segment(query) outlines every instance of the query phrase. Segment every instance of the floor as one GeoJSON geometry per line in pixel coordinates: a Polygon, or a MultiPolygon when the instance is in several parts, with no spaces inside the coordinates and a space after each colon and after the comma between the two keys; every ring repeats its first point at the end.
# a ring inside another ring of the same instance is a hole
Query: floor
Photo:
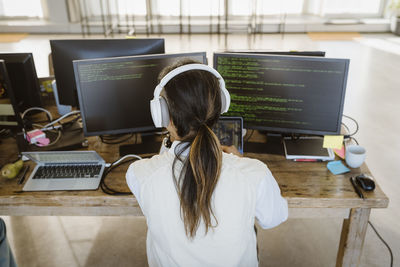
{"type": "MultiPolygon", "coordinates": [[[[165,35],[166,43],[166,52],[188,52],[207,51],[210,64],[212,60],[212,52],[229,49],[318,50],[326,51],[326,57],[351,58],[344,113],[357,119],[361,127],[355,138],[367,149],[367,164],[381,187],[390,199],[389,209],[372,209],[370,220],[391,247],[395,258],[394,266],[399,266],[400,250],[400,224],[398,217],[400,210],[400,195],[398,191],[400,187],[400,139],[398,138],[400,130],[400,85],[399,81],[400,67],[400,38],[390,34],[362,34],[361,38],[350,41],[313,41],[305,34],[277,34],[247,35],[236,34],[232,35],[165,35]]],[[[8,236],[19,266],[39,267],[56,266],[146,266],[145,240],[146,226],[144,218],[126,217],[3,217],[8,227],[8,236]]],[[[335,266],[336,257],[341,228],[342,219],[290,219],[275,229],[259,231],[260,266],[335,266]]],[[[0,52],[33,52],[39,77],[48,76],[48,66],[47,57],[50,51],[48,39],[65,38],[80,38],[80,36],[52,35],[31,35],[17,43],[0,43],[0,52]]],[[[369,226],[361,259],[361,266],[375,267],[390,266],[389,253],[369,226]]],[[[345,120],[346,124],[353,130],[352,122],[345,120]]]]}

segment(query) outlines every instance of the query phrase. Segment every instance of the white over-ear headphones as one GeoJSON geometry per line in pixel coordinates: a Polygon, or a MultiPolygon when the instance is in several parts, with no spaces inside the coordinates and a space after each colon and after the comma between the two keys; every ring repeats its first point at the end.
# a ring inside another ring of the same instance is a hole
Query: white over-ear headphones
{"type": "Polygon", "coordinates": [[[229,108],[230,104],[230,96],[225,86],[225,83],[221,75],[214,69],[206,65],[202,64],[188,64],[176,68],[171,71],[164,76],[160,82],[155,88],[154,93],[154,98],[150,101],[150,105],[151,113],[154,124],[157,128],[163,127],[167,127],[170,121],[168,107],[167,103],[164,97],[160,96],[160,94],[165,85],[174,77],[184,72],[191,70],[202,70],[207,71],[213,74],[218,78],[219,83],[221,91],[221,114],[227,112],[229,108]]]}

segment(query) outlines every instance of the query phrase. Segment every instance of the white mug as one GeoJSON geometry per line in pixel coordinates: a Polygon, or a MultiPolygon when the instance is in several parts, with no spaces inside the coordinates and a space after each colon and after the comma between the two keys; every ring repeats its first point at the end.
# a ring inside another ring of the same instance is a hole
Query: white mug
{"type": "Polygon", "coordinates": [[[346,164],[351,168],[356,168],[360,167],[363,163],[366,157],[366,151],[364,147],[357,145],[350,145],[346,147],[345,158],[346,164]]]}

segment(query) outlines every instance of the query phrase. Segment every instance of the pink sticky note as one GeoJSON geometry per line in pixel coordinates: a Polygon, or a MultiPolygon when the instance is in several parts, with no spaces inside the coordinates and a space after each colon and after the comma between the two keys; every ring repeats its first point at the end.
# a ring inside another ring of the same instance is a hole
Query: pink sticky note
{"type": "Polygon", "coordinates": [[[343,159],[345,159],[345,147],[343,144],[342,147],[339,149],[334,148],[333,150],[335,154],[339,157],[343,159]]]}
{"type": "Polygon", "coordinates": [[[40,146],[47,146],[50,142],[51,141],[47,138],[38,138],[37,141],[37,145],[40,146]]]}

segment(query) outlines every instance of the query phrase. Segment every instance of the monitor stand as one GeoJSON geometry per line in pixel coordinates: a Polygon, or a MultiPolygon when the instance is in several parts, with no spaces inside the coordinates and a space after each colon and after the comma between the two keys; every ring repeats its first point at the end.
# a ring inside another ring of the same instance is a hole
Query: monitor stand
{"type": "Polygon", "coordinates": [[[245,153],[271,154],[284,155],[284,150],[282,140],[282,136],[280,135],[267,135],[267,139],[266,142],[248,142],[248,141],[244,143],[243,148],[245,153]]]}
{"type": "Polygon", "coordinates": [[[162,139],[158,136],[153,133],[141,133],[141,138],[142,142],[139,144],[121,145],[119,148],[119,154],[121,157],[130,154],[140,155],[143,154],[155,154],[159,153],[162,141],[162,139]]]}

